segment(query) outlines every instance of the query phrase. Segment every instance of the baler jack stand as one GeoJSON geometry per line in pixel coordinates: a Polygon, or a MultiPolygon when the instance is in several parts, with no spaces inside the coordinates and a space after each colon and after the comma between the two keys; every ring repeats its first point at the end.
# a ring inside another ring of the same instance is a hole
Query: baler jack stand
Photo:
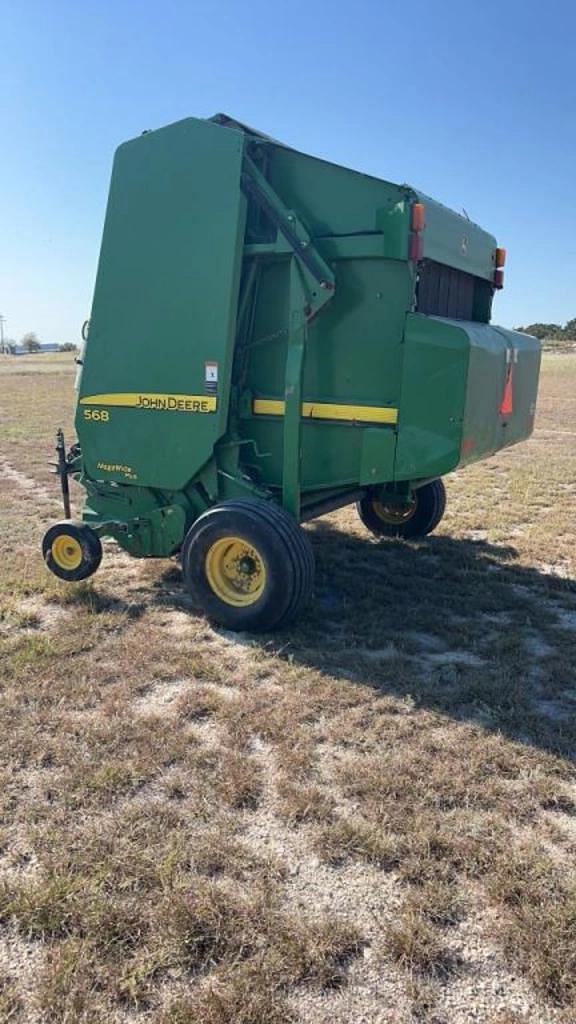
{"type": "Polygon", "coordinates": [[[71,519],[71,513],[68,475],[69,471],[69,467],[66,455],[65,441],[62,428],[58,428],[56,436],[56,443],[57,463],[55,463],[55,473],[59,476],[63,503],[64,515],[64,519],[71,519]]]}

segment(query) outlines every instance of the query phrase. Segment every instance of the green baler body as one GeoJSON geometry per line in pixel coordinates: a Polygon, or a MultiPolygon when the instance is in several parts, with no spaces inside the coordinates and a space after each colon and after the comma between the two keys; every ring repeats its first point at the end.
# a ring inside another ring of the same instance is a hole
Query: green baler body
{"type": "Polygon", "coordinates": [[[475,225],[414,191],[300,154],[221,116],[210,121],[187,119],[121,145],[115,159],[88,339],[80,381],[76,424],[81,450],[75,469],[88,494],[83,518],[137,555],[167,555],[178,549],[188,527],[205,508],[231,496],[275,497],[300,520],[346,503],[365,487],[385,487],[391,493],[441,475],[528,436],[532,431],[541,351],[536,339],[489,325],[496,240],[475,225]],[[461,288],[451,306],[467,301],[471,319],[418,312],[418,289],[424,265],[412,252],[411,208],[425,202],[424,256],[436,269],[427,286],[429,306],[432,288],[461,288]],[[513,385],[513,410],[501,405],[508,381],[513,385]]]}

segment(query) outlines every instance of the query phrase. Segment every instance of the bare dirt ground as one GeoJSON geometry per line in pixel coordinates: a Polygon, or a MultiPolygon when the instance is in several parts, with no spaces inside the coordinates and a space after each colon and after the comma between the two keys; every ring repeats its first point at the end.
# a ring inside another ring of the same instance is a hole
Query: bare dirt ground
{"type": "Polygon", "coordinates": [[[576,601],[574,541],[576,478],[576,355],[545,355],[536,434],[530,442],[448,479],[448,512],[436,535],[423,543],[377,542],[367,534],[351,508],[308,526],[318,562],[315,604],[298,624],[271,637],[236,636],[215,630],[189,607],[176,563],[133,561],[108,543],[100,572],[87,584],[66,586],[47,575],[38,552],[42,531],[61,514],[56,486],[46,469],[55,428],[63,422],[71,439],[73,364],[60,356],[1,360],[0,449],[0,720],[2,724],[0,850],[0,1022],[77,1024],[405,1024],[567,1024],[576,1020],[576,900],[575,675],[576,601]]]}

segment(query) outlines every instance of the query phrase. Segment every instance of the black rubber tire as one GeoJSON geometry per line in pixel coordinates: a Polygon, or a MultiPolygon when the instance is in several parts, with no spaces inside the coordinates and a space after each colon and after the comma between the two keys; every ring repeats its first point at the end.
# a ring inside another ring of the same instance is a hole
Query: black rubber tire
{"type": "Polygon", "coordinates": [[[407,539],[414,539],[424,537],[433,531],[439,524],[444,514],[446,506],[446,491],[442,479],[436,479],[415,490],[413,494],[416,504],[413,514],[402,523],[393,525],[385,523],[378,514],[374,506],[374,497],[370,494],[365,495],[357,504],[357,510],[361,520],[370,531],[377,536],[399,537],[407,539]]]}
{"type": "Polygon", "coordinates": [[[102,557],[102,546],[99,536],[85,523],[69,520],[65,520],[51,526],[44,535],[42,542],[42,552],[45,563],[50,571],[59,578],[68,582],[74,582],[84,580],[94,574],[100,565],[102,557]],[[67,569],[58,564],[54,557],[53,546],[55,541],[62,536],[72,537],[81,546],[81,561],[76,568],[67,569]]]}
{"type": "Polygon", "coordinates": [[[311,596],[314,576],[314,555],[307,535],[289,514],[272,501],[236,499],[221,503],[203,513],[189,529],[182,546],[182,569],[184,582],[195,601],[215,623],[233,631],[266,631],[284,625],[294,618],[311,596]],[[266,569],[266,579],[263,592],[253,604],[240,607],[225,602],[212,588],[206,572],[206,556],[214,543],[227,535],[241,538],[258,550],[266,569]]]}

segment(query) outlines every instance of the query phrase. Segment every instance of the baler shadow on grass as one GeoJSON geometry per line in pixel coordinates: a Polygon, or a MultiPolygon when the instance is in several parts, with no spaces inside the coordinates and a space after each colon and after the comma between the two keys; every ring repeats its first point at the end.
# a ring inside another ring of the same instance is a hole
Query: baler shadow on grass
{"type": "MultiPolygon", "coordinates": [[[[315,598],[307,612],[288,629],[261,636],[246,634],[250,643],[291,663],[319,670],[333,679],[344,679],[386,695],[411,699],[415,706],[428,708],[573,760],[576,750],[576,691],[573,687],[572,654],[576,616],[576,587],[575,582],[517,563],[515,547],[438,535],[417,543],[374,540],[343,532],[328,521],[320,521],[311,532],[317,563],[315,598]]],[[[156,581],[156,601],[182,608],[190,607],[186,596],[177,585],[180,576],[175,566],[156,581]]]]}
{"type": "Polygon", "coordinates": [[[112,593],[109,589],[104,586],[95,587],[88,583],[80,583],[74,587],[64,591],[58,595],[58,603],[63,607],[87,609],[93,615],[108,613],[126,617],[130,622],[140,619],[146,610],[146,604],[144,600],[140,601],[127,600],[121,595],[112,593]]]}

